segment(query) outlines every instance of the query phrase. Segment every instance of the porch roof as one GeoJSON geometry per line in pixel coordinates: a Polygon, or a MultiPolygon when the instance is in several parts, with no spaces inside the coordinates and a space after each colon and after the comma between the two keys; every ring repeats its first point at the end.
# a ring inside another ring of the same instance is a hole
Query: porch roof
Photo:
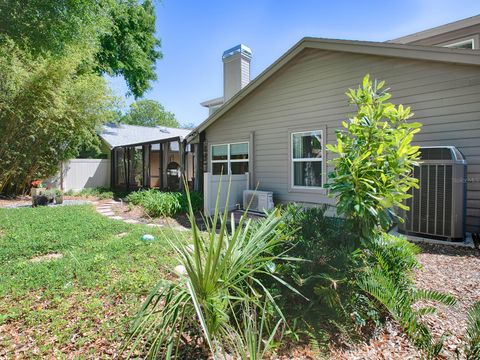
{"type": "Polygon", "coordinates": [[[139,145],[145,143],[163,142],[178,139],[181,141],[190,133],[191,130],[159,126],[155,127],[149,127],[133,125],[108,123],[104,125],[99,135],[107,144],[112,149],[117,147],[139,145]]]}

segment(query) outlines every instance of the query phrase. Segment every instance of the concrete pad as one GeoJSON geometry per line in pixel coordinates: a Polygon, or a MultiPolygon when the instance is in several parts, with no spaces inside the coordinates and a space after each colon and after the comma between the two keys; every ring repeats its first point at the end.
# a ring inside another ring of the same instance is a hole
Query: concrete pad
{"type": "Polygon", "coordinates": [[[133,224],[139,224],[141,223],[137,220],[133,219],[128,219],[123,221],[126,223],[133,224]]]}

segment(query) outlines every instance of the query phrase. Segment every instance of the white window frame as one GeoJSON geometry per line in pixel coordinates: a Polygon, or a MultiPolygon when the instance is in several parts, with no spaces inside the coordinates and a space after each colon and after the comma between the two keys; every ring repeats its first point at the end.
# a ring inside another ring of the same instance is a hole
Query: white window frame
{"type": "MultiPolygon", "coordinates": [[[[211,144],[210,150],[211,168],[211,172],[213,176],[213,163],[227,163],[227,167],[228,173],[222,175],[244,175],[247,173],[241,174],[231,174],[231,163],[237,163],[248,162],[248,172],[250,172],[250,145],[249,141],[242,141],[238,142],[227,143],[215,144],[211,144]],[[230,159],[230,151],[231,145],[235,145],[238,144],[247,144],[247,159],[230,159]],[[223,160],[213,160],[213,146],[227,146],[227,159],[223,160]]],[[[218,174],[214,176],[219,176],[218,174]]]]}
{"type": "Polygon", "coordinates": [[[324,162],[323,164],[324,156],[324,146],[325,141],[324,136],[325,132],[321,129],[317,129],[315,130],[311,130],[291,132],[290,137],[290,163],[291,161],[290,170],[290,188],[293,189],[309,190],[313,191],[318,190],[324,190],[324,162]],[[303,134],[310,134],[315,132],[320,133],[321,137],[321,158],[294,158],[294,145],[293,143],[294,135],[303,134]],[[301,186],[295,185],[294,178],[294,164],[297,162],[322,162],[321,186],[301,186]]]}
{"type": "Polygon", "coordinates": [[[451,43],[443,45],[444,47],[451,48],[458,48],[456,47],[469,43],[473,44],[472,45],[472,49],[476,49],[476,43],[474,38],[468,38],[470,39],[466,39],[458,41],[454,43],[451,43]]]}

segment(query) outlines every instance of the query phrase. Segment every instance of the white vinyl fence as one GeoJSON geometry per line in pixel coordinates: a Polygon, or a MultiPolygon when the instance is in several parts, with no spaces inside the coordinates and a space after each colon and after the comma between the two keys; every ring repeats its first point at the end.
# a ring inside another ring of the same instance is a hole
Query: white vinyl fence
{"type": "Polygon", "coordinates": [[[227,176],[213,175],[210,173],[204,173],[204,212],[207,216],[212,215],[215,209],[215,205],[219,187],[221,184],[220,192],[219,209],[222,213],[225,209],[225,205],[230,181],[231,182],[230,193],[228,204],[228,211],[234,210],[239,203],[242,207],[243,197],[243,191],[249,189],[249,175],[248,173],[241,175],[233,175],[227,176]]]}
{"type": "Polygon", "coordinates": [[[71,190],[78,191],[85,188],[106,187],[110,187],[110,177],[111,167],[109,159],[73,159],[63,164],[62,165],[60,173],[56,178],[57,186],[61,188],[65,191],[71,190]]]}

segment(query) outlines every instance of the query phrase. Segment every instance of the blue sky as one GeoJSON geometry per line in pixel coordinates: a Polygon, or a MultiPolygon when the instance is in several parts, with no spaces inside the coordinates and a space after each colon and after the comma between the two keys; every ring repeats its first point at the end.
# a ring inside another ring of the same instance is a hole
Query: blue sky
{"type": "MultiPolygon", "coordinates": [[[[474,15],[480,14],[480,0],[404,0],[400,1],[346,0],[236,0],[210,1],[178,0],[155,1],[157,17],[157,35],[161,40],[164,57],[156,63],[157,81],[152,83],[152,88],[143,98],[157,100],[175,114],[180,123],[199,123],[207,117],[207,110],[198,103],[223,95],[223,82],[221,54],[225,50],[242,42],[252,49],[253,55],[251,68],[252,78],[256,76],[304,36],[360,40],[383,41],[474,15]]],[[[115,94],[125,98],[125,107],[134,100],[123,96],[128,91],[122,78],[114,78],[109,80],[115,94]]]]}

